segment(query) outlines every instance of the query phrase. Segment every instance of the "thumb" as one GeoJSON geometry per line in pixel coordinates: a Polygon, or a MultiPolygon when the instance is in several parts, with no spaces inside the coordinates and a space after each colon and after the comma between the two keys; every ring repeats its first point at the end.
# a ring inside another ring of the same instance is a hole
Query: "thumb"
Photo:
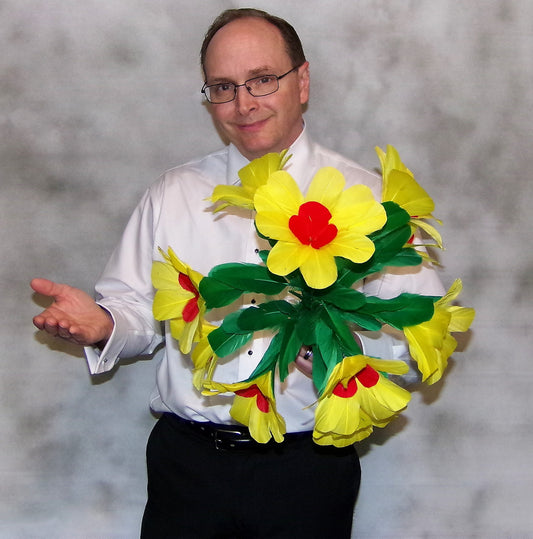
{"type": "Polygon", "coordinates": [[[61,294],[64,289],[65,285],[59,284],[47,279],[41,278],[34,278],[30,283],[31,288],[36,292],[43,295],[55,297],[61,294]]]}

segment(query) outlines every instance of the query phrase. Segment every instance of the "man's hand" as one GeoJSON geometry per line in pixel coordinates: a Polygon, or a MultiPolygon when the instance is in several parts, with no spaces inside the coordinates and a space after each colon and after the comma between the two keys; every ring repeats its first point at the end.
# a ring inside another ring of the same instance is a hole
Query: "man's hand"
{"type": "Polygon", "coordinates": [[[69,342],[81,345],[102,345],[110,338],[113,328],[113,321],[110,315],[103,309],[87,294],[81,290],[62,284],[55,283],[46,279],[38,279],[31,280],[31,286],[36,293],[55,298],[54,302],[41,313],[33,318],[33,323],[38,329],[43,330],[51,335],[59,337],[69,342]]]}
{"type": "Polygon", "coordinates": [[[295,364],[298,369],[303,373],[312,378],[313,362],[313,358],[312,349],[307,346],[302,346],[295,360],[295,364]]]}

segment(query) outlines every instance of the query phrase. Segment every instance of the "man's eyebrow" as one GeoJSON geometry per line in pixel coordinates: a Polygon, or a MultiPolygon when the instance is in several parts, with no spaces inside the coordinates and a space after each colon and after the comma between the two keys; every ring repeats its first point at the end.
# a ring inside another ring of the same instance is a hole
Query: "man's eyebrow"
{"type": "Polygon", "coordinates": [[[261,75],[273,74],[275,70],[270,66],[266,65],[254,69],[248,72],[251,77],[253,77],[261,75]]]}
{"type": "MultiPolygon", "coordinates": [[[[260,66],[260,67],[249,70],[245,80],[259,76],[264,75],[274,74],[274,69],[270,66],[260,66]]],[[[218,77],[210,80],[208,84],[232,83],[237,84],[239,83],[233,80],[228,77],[218,77]]]]}

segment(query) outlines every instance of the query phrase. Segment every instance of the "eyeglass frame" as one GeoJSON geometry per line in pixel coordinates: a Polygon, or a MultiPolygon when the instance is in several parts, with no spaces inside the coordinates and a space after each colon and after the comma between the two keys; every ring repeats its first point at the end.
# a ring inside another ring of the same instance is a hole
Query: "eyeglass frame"
{"type": "Polygon", "coordinates": [[[248,92],[252,97],[264,97],[276,93],[279,89],[279,80],[280,80],[301,67],[301,65],[292,68],[285,73],[279,76],[272,74],[266,74],[254,77],[247,79],[244,83],[240,84],[236,84],[231,82],[224,83],[222,82],[209,85],[205,82],[200,92],[203,93],[207,101],[211,104],[223,104],[231,102],[235,100],[237,95],[237,88],[244,86],[248,92]],[[276,77],[277,87],[275,90],[259,96],[254,95],[251,90],[247,85],[251,81],[262,78],[264,77],[276,77]],[[232,99],[226,101],[218,102],[211,102],[205,90],[210,87],[219,86],[217,85],[224,84],[232,85],[234,90],[234,94],[232,99]]]}

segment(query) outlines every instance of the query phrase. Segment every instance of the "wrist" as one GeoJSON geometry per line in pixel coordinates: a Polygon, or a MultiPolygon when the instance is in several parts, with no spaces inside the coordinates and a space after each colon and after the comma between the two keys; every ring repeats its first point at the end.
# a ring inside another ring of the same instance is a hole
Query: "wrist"
{"type": "Polygon", "coordinates": [[[109,311],[100,305],[98,305],[102,312],[105,316],[102,318],[103,324],[102,323],[101,333],[102,337],[99,341],[94,344],[101,350],[104,348],[111,337],[114,329],[114,321],[113,317],[109,311]]]}

